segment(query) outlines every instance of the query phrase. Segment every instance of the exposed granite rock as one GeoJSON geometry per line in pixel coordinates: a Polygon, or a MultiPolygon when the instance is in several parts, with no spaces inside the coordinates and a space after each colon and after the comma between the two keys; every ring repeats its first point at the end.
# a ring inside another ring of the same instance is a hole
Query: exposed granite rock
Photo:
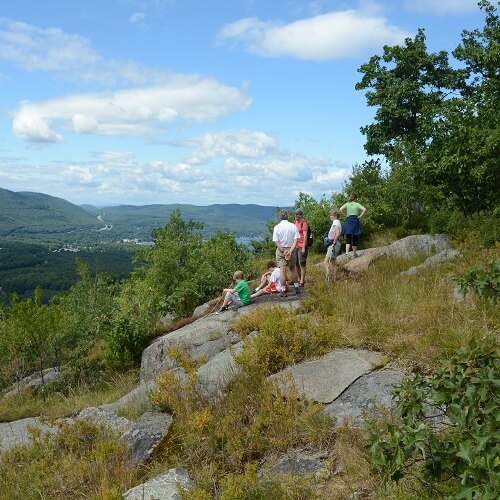
{"type": "Polygon", "coordinates": [[[434,265],[439,264],[460,255],[459,251],[455,249],[446,249],[428,258],[421,264],[417,266],[414,266],[405,271],[402,272],[399,274],[408,276],[417,274],[421,270],[434,265]]]}
{"type": "Polygon", "coordinates": [[[127,406],[131,405],[135,405],[138,407],[140,407],[147,404],[148,400],[148,396],[150,392],[154,389],[154,383],[151,381],[148,382],[139,384],[139,385],[116,401],[111,403],[102,404],[98,407],[106,410],[117,411],[127,406]]]}
{"type": "Polygon", "coordinates": [[[382,354],[364,350],[340,349],[331,352],[320,358],[312,361],[306,361],[285,369],[269,377],[270,380],[277,381],[280,388],[285,395],[289,392],[292,383],[306,399],[324,403],[330,403],[334,400],[359,377],[384,364],[386,360],[382,354]]]}
{"type": "Polygon", "coordinates": [[[339,427],[345,419],[349,419],[350,423],[355,426],[360,426],[363,421],[363,414],[365,413],[370,417],[377,417],[379,413],[376,407],[383,406],[389,410],[393,410],[395,405],[392,395],[393,388],[398,385],[406,378],[405,374],[399,371],[390,369],[384,369],[367,374],[359,378],[350,386],[334,401],[325,407],[325,411],[335,418],[335,425],[339,427]]]}
{"type": "Polygon", "coordinates": [[[167,434],[169,430],[173,420],[171,415],[165,413],[153,412],[146,412],[121,436],[120,441],[125,443],[128,449],[128,457],[131,465],[150,462],[153,452],[167,434]]]}
{"type": "Polygon", "coordinates": [[[277,305],[289,308],[294,308],[298,306],[300,299],[295,297],[280,301],[277,296],[275,301],[265,302],[257,301],[247,306],[239,308],[232,308],[220,315],[211,314],[197,320],[175,331],[158,338],[144,350],[141,362],[141,383],[154,379],[160,371],[176,368],[177,363],[167,356],[169,349],[174,346],[178,346],[189,356],[193,358],[203,357],[208,361],[231,345],[241,340],[238,336],[232,334],[231,329],[234,321],[260,307],[273,307],[277,305]]]}
{"type": "Polygon", "coordinates": [[[289,453],[288,453],[279,459],[272,465],[268,468],[273,472],[299,475],[312,473],[317,471],[323,467],[324,462],[328,457],[328,453],[320,452],[312,454],[301,451],[294,451],[289,453]]]}
{"type": "Polygon", "coordinates": [[[178,492],[178,487],[189,490],[195,485],[185,469],[176,468],[178,469],[171,469],[167,472],[159,475],[149,480],[142,484],[128,490],[123,495],[123,500],[182,500],[178,492]]]}
{"type": "Polygon", "coordinates": [[[3,394],[3,397],[11,397],[19,394],[19,391],[25,388],[29,388],[35,392],[46,384],[58,378],[62,375],[62,370],[59,368],[48,368],[42,371],[42,376],[39,371],[31,375],[22,379],[18,384],[7,392],[3,394]]]}
{"type": "Polygon", "coordinates": [[[20,445],[25,445],[30,443],[30,428],[39,429],[43,432],[50,433],[54,433],[57,429],[42,422],[40,418],[35,417],[21,419],[13,422],[0,423],[0,452],[9,450],[20,445]]]}
{"type": "Polygon", "coordinates": [[[81,411],[76,418],[79,419],[85,419],[92,420],[111,429],[113,431],[121,434],[127,431],[131,427],[132,423],[131,421],[123,417],[118,416],[115,412],[108,409],[104,409],[99,407],[90,407],[81,411]]]}
{"type": "Polygon", "coordinates": [[[213,399],[221,395],[228,383],[235,375],[239,371],[235,362],[234,357],[243,350],[243,342],[240,342],[235,345],[221,352],[198,369],[198,388],[203,396],[209,399],[213,399]]]}
{"type": "MultiPolygon", "coordinates": [[[[359,273],[367,270],[372,261],[382,255],[386,255],[401,258],[411,258],[419,254],[426,254],[424,255],[437,254],[451,251],[447,235],[441,234],[434,235],[412,235],[396,241],[389,245],[357,251],[358,257],[350,260],[344,255],[339,256],[337,259],[339,263],[347,262],[343,265],[343,270],[347,273],[359,273]]],[[[428,265],[434,264],[440,262],[440,258],[430,261],[428,265]]]]}

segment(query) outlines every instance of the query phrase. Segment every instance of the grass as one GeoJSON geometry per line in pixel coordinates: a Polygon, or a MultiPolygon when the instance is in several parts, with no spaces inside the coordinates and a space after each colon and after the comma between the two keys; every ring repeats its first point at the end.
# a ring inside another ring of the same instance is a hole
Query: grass
{"type": "Polygon", "coordinates": [[[137,371],[131,371],[126,373],[114,373],[98,386],[90,388],[85,385],[73,389],[66,395],[59,393],[51,393],[45,396],[38,394],[34,394],[28,389],[22,391],[18,394],[8,398],[0,399],[0,422],[8,422],[28,417],[41,415],[53,419],[72,415],[87,407],[99,405],[115,401],[134,388],[137,384],[137,371]]]}
{"type": "Polygon", "coordinates": [[[17,447],[0,455],[0,500],[29,500],[34,499],[58,500],[64,498],[87,498],[113,500],[122,499],[122,493],[139,481],[141,474],[139,469],[128,469],[125,465],[125,451],[123,446],[119,444],[114,434],[96,424],[81,420],[71,424],[61,423],[57,434],[49,434],[32,433],[32,445],[17,447]]]}
{"type": "Polygon", "coordinates": [[[423,372],[430,372],[440,358],[448,357],[472,339],[488,334],[498,334],[499,316],[498,308],[474,299],[464,303],[457,303],[453,296],[450,278],[456,271],[456,263],[451,262],[422,271],[413,276],[401,276],[399,272],[419,262],[419,257],[413,262],[395,259],[381,258],[362,275],[333,284],[324,282],[321,269],[310,269],[309,280],[314,280],[308,292],[308,298],[303,307],[317,318],[319,324],[328,323],[332,338],[340,346],[361,347],[384,352],[395,361],[423,372]]]}
{"type": "MultiPolygon", "coordinates": [[[[390,359],[390,365],[428,374],[436,367],[439,359],[449,357],[472,338],[499,334],[499,309],[472,297],[458,304],[453,296],[450,278],[469,267],[490,259],[495,250],[463,249],[463,258],[418,272],[415,276],[400,276],[400,272],[423,261],[425,256],[418,256],[411,260],[380,258],[362,275],[346,278],[339,269],[340,282],[325,282],[320,254],[309,258],[307,294],[298,311],[291,313],[279,308],[254,311],[232,325],[245,339],[243,353],[236,357],[241,371],[228,386],[225,397],[209,402],[201,396],[196,387],[196,363],[178,350],[177,359],[188,375],[183,382],[170,372],[159,380],[152,399],[154,404],[172,409],[175,424],[147,467],[131,470],[122,467],[120,446],[101,429],[87,430],[65,429],[66,438],[49,442],[35,441],[32,447],[20,448],[0,457],[0,477],[8,486],[4,498],[62,498],[61,491],[68,498],[118,498],[128,487],[173,467],[187,467],[197,486],[184,497],[195,500],[255,498],[260,499],[330,499],[345,498],[357,492],[370,498],[411,500],[430,498],[412,478],[383,484],[369,463],[363,431],[346,428],[334,429],[329,417],[322,413],[320,405],[299,399],[297,393],[284,398],[266,376],[294,363],[318,356],[337,347],[365,348],[382,352],[390,359]],[[282,454],[295,449],[327,452],[329,457],[320,475],[299,477],[274,473],[265,467],[282,454]]],[[[129,390],[135,380],[133,375],[91,394],[83,392],[62,400],[53,399],[0,403],[0,417],[41,413],[57,416],[67,415],[85,406],[92,406],[115,399],[129,390]]]]}

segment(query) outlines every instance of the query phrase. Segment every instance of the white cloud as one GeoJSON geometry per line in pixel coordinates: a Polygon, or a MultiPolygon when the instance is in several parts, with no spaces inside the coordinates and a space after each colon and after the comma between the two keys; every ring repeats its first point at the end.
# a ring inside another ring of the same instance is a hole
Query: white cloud
{"type": "Polygon", "coordinates": [[[14,119],[13,126],[16,136],[21,139],[31,142],[36,142],[57,143],[63,141],[63,137],[52,130],[51,129],[48,122],[35,112],[32,110],[28,109],[14,119]]]}
{"type": "Polygon", "coordinates": [[[220,132],[206,133],[199,137],[184,142],[183,145],[189,146],[195,148],[192,154],[186,161],[192,164],[198,164],[206,162],[216,157],[226,157],[231,155],[235,155],[241,157],[257,157],[275,152],[279,149],[278,145],[273,137],[264,132],[258,131],[236,130],[227,130],[220,132]]]}
{"type": "Polygon", "coordinates": [[[340,58],[358,56],[368,51],[372,51],[384,44],[395,44],[400,43],[411,34],[388,23],[387,19],[376,13],[377,9],[370,5],[368,9],[338,11],[303,19],[287,24],[276,22],[262,21],[256,18],[245,18],[224,26],[217,35],[217,43],[222,44],[227,42],[250,52],[267,57],[291,57],[306,60],[326,61],[340,58]]]}
{"type": "Polygon", "coordinates": [[[89,187],[94,187],[99,185],[99,180],[98,182],[94,175],[91,171],[89,167],[83,167],[75,165],[69,165],[62,173],[63,177],[69,185],[83,185],[89,187]]]}
{"type": "Polygon", "coordinates": [[[4,18],[0,18],[0,61],[7,61],[27,71],[40,71],[47,72],[63,79],[87,83],[99,83],[107,85],[131,84],[140,85],[150,82],[162,82],[171,75],[168,71],[149,67],[129,61],[103,58],[94,48],[90,40],[82,36],[66,33],[58,28],[41,28],[33,25],[4,18]]]}
{"type": "Polygon", "coordinates": [[[478,10],[478,0],[412,0],[405,2],[405,7],[411,11],[418,11],[429,12],[438,14],[471,12],[478,10]]]}
{"type": "Polygon", "coordinates": [[[188,202],[197,205],[234,202],[267,205],[288,205],[302,192],[318,198],[324,193],[338,192],[351,171],[347,165],[301,153],[287,151],[273,136],[261,131],[239,130],[219,131],[210,143],[205,135],[182,142],[178,146],[193,148],[176,162],[161,158],[145,161],[138,158],[129,150],[106,150],[94,153],[92,161],[75,163],[58,161],[35,166],[26,164],[21,160],[8,160],[0,163],[0,176],[3,188],[33,190],[33,185],[37,186],[37,191],[59,196],[75,203],[91,203],[97,205],[105,205],[125,203],[139,204],[188,202]],[[205,154],[205,162],[193,163],[192,158],[205,154]],[[225,138],[231,138],[226,144],[225,138]]]}
{"type": "Polygon", "coordinates": [[[79,94],[36,103],[24,102],[14,114],[13,129],[17,137],[26,141],[41,142],[60,142],[63,136],[55,130],[67,131],[76,133],[117,136],[142,136],[154,134],[165,124],[177,120],[200,122],[212,121],[223,115],[237,111],[244,111],[252,101],[238,89],[224,85],[214,80],[200,77],[178,75],[161,85],[104,93],[79,94]]]}

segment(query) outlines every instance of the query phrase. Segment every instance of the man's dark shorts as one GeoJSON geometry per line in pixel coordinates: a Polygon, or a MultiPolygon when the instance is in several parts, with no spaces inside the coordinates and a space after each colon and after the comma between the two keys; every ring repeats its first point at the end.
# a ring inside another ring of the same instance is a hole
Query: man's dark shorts
{"type": "Polygon", "coordinates": [[[306,247],[305,253],[302,253],[302,249],[300,248],[298,249],[297,250],[297,264],[301,266],[301,267],[305,267],[306,265],[307,257],[308,253],[308,249],[306,247]]]}

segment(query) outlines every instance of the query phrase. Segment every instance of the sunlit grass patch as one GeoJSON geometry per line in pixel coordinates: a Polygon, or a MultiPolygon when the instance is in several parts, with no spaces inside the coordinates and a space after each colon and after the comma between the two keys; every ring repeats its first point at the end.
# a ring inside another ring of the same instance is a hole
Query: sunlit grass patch
{"type": "Polygon", "coordinates": [[[309,274],[314,281],[308,289],[308,297],[303,307],[322,321],[334,326],[340,344],[352,347],[361,347],[384,352],[396,358],[402,358],[425,371],[430,370],[440,358],[449,356],[473,338],[488,332],[498,332],[498,308],[474,301],[467,303],[457,303],[453,295],[450,277],[456,268],[457,262],[446,263],[423,270],[412,276],[404,276],[399,273],[421,262],[425,256],[419,256],[412,260],[381,258],[375,261],[367,271],[358,276],[333,284],[325,283],[318,269],[309,274]]]}
{"type": "Polygon", "coordinates": [[[6,499],[37,499],[87,498],[116,499],[121,498],[121,494],[139,480],[138,470],[128,470],[125,465],[125,449],[118,441],[116,436],[107,429],[96,424],[83,420],[60,424],[58,433],[42,435],[38,432],[33,434],[31,446],[20,446],[0,455],[0,475],[2,487],[0,497],[6,499]]]}
{"type": "Polygon", "coordinates": [[[19,394],[0,399],[0,421],[11,421],[34,416],[43,415],[53,419],[74,414],[85,408],[115,401],[134,388],[137,383],[138,377],[137,371],[130,371],[125,373],[118,372],[111,374],[97,386],[89,387],[85,384],[78,386],[64,394],[57,392],[51,392],[45,395],[43,393],[35,394],[29,389],[22,390],[19,394]]]}

